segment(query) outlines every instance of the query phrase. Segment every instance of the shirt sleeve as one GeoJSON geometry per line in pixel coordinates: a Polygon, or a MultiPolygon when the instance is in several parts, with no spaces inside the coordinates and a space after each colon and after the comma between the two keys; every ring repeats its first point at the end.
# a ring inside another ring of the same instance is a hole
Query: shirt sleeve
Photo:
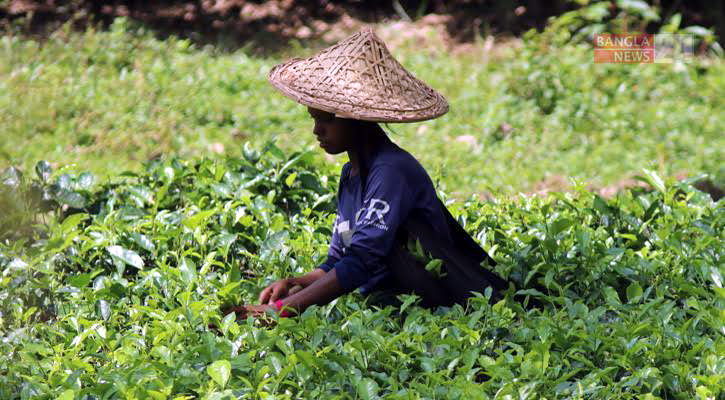
{"type": "Polygon", "coordinates": [[[330,243],[328,250],[328,255],[326,261],[318,267],[326,272],[328,272],[333,268],[337,261],[342,258],[343,254],[342,247],[342,243],[337,227],[337,225],[340,219],[339,209],[333,225],[332,235],[330,243]]]}
{"type": "Polygon", "coordinates": [[[338,190],[338,196],[337,201],[338,207],[335,220],[334,221],[332,229],[332,234],[328,250],[328,253],[326,261],[317,267],[328,273],[334,266],[343,256],[343,244],[338,229],[338,224],[341,219],[341,212],[339,208],[340,201],[339,196],[339,189],[343,184],[342,179],[348,173],[349,167],[349,162],[344,164],[341,172],[338,190]]]}
{"type": "Polygon", "coordinates": [[[414,185],[411,185],[403,170],[392,165],[383,164],[377,166],[369,172],[367,183],[363,197],[363,204],[355,216],[355,229],[352,235],[350,244],[342,257],[335,264],[338,281],[346,291],[352,291],[368,281],[381,267],[382,260],[391,250],[398,229],[410,212],[415,202],[414,185]]]}
{"type": "Polygon", "coordinates": [[[328,272],[334,267],[337,261],[340,261],[336,258],[335,258],[328,256],[328,257],[325,262],[324,262],[317,267],[323,270],[323,271],[328,272]]]}

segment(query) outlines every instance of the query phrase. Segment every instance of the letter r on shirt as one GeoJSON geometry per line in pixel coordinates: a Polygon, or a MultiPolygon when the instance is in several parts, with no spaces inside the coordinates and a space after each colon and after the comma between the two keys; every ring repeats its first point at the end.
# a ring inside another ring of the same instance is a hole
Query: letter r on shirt
{"type": "Polygon", "coordinates": [[[369,220],[374,212],[381,223],[384,224],[384,215],[391,209],[388,203],[382,199],[372,198],[368,207],[367,214],[365,219],[369,220]]]}

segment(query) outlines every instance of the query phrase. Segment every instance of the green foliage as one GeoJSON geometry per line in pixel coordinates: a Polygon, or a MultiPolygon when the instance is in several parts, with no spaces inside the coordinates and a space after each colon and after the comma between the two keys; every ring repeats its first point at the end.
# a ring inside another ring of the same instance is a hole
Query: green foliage
{"type": "MultiPolygon", "coordinates": [[[[285,154],[269,141],[261,151],[247,145],[244,158],[182,160],[176,158],[149,162],[141,172],[121,174],[84,192],[85,206],[75,209],[62,206],[27,239],[0,243],[0,398],[9,398],[322,398],[640,398],[685,399],[722,397],[725,372],[725,290],[722,286],[724,207],[685,183],[675,183],[647,170],[641,176],[653,189],[635,189],[608,201],[578,186],[574,192],[543,198],[524,196],[484,203],[475,200],[448,205],[452,213],[498,262],[497,272],[527,289],[518,292],[542,301],[540,309],[528,309],[513,300],[513,291],[493,305],[486,289],[466,306],[428,310],[417,307],[415,296],[403,296],[400,309],[369,307],[359,295],[350,295],[269,326],[255,320],[235,321],[233,315],[221,318],[220,306],[254,301],[261,287],[275,278],[307,272],[323,260],[334,218],[333,189],[338,177],[319,173],[309,153],[285,154]],[[209,322],[219,326],[219,336],[206,328],[209,322]]],[[[67,175],[70,182],[80,182],[80,175],[67,175]]]]}
{"type": "MultiPolygon", "coordinates": [[[[647,167],[666,177],[682,173],[717,172],[725,162],[723,96],[725,65],[721,58],[697,59],[687,64],[627,65],[593,64],[593,51],[587,44],[553,40],[546,34],[525,36],[521,42],[495,44],[491,51],[478,43],[463,55],[423,49],[416,41],[403,42],[391,50],[404,66],[444,94],[452,105],[449,113],[437,120],[391,126],[393,139],[418,158],[428,171],[458,199],[481,193],[497,195],[531,191],[553,176],[574,177],[599,186],[610,185],[647,167]]],[[[172,38],[162,41],[118,18],[108,33],[91,30],[80,34],[60,31],[43,43],[16,36],[0,37],[0,169],[13,165],[30,172],[38,159],[51,159],[106,180],[115,171],[140,169],[142,164],[163,154],[182,157],[207,156],[213,152],[243,157],[242,142],[250,141],[257,146],[276,136],[279,147],[286,151],[317,148],[305,108],[279,94],[266,82],[266,73],[283,58],[254,58],[242,50],[227,54],[172,38]]],[[[319,155],[314,156],[321,167],[336,167],[319,155]]],[[[294,53],[301,57],[312,49],[294,53]]]]}
{"type": "Polygon", "coordinates": [[[6,168],[0,176],[2,183],[0,187],[0,207],[4,211],[0,218],[0,239],[15,238],[19,235],[28,234],[32,231],[33,226],[43,214],[52,211],[60,211],[61,206],[72,211],[85,207],[95,178],[92,174],[85,172],[76,177],[65,173],[60,173],[55,180],[51,182],[52,169],[48,161],[40,161],[35,166],[36,177],[27,181],[22,171],[14,167],[6,168]]]}
{"type": "MultiPolygon", "coordinates": [[[[715,57],[668,65],[595,65],[591,48],[580,41],[589,29],[614,29],[625,20],[631,27],[660,18],[659,11],[636,1],[619,1],[614,9],[599,1],[554,21],[543,35],[528,34],[518,48],[498,48],[495,57],[478,47],[464,56],[421,52],[418,43],[405,43],[393,51],[404,65],[449,97],[452,111],[441,119],[396,127],[393,139],[419,158],[438,183],[441,195],[473,200],[448,203],[452,213],[497,261],[497,272],[523,289],[492,305],[487,289],[464,306],[426,310],[416,306],[416,296],[402,296],[399,309],[369,307],[361,296],[351,295],[273,325],[221,316],[221,306],[255,301],[260,288],[278,278],[307,272],[323,261],[334,220],[335,175],[331,163],[317,155],[304,108],[274,92],[264,75],[279,59],[252,58],[243,51],[223,54],[173,38],[162,42],[118,19],[109,32],[57,33],[44,43],[7,35],[0,38],[0,164],[3,168],[0,189],[0,398],[209,398],[616,398],[681,399],[722,397],[725,372],[723,206],[672,175],[710,171],[718,184],[723,182],[725,62],[715,57]],[[550,174],[575,178],[574,190],[545,198],[498,196],[531,189],[550,174]],[[608,200],[585,189],[590,184],[607,185],[638,171],[651,189],[635,188],[608,200]],[[533,310],[513,300],[515,294],[537,299],[543,306],[533,310]],[[491,203],[468,195],[494,191],[491,203]],[[219,327],[219,336],[206,328],[210,322],[219,327]],[[62,168],[37,159],[56,159],[62,168]],[[200,157],[214,151],[227,156],[200,157]]],[[[442,266],[411,243],[412,250],[432,273],[443,273],[442,266]]],[[[675,15],[662,28],[664,32],[683,32],[675,15]]]]}
{"type": "MultiPolygon", "coordinates": [[[[702,49],[707,49],[722,56],[722,49],[716,40],[714,31],[701,26],[693,25],[685,27],[681,26],[682,15],[678,13],[662,15],[660,6],[656,1],[652,4],[642,0],[575,0],[570,3],[579,3],[576,8],[551,19],[544,33],[543,37],[561,44],[573,41],[581,41],[590,39],[593,35],[603,33],[657,33],[690,35],[694,40],[696,45],[702,49]],[[651,26],[654,23],[662,23],[658,32],[654,31],[651,26]]],[[[674,8],[666,11],[672,12],[674,8]]]]}
{"type": "Polygon", "coordinates": [[[425,269],[433,274],[433,276],[440,277],[445,277],[447,273],[443,269],[443,260],[441,259],[433,258],[431,254],[428,253],[423,249],[419,239],[415,239],[409,238],[406,246],[407,250],[425,269]]]}

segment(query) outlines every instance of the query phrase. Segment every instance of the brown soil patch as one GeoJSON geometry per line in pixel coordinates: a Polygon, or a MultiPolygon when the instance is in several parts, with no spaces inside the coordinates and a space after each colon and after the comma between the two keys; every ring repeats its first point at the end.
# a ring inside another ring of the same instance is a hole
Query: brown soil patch
{"type": "MultiPolygon", "coordinates": [[[[106,26],[119,16],[139,22],[163,36],[171,34],[187,38],[201,44],[210,43],[222,48],[236,49],[250,43],[259,52],[277,51],[286,47],[292,39],[303,41],[333,43],[370,24],[382,24],[379,33],[393,48],[401,42],[414,41],[422,47],[432,46],[440,50],[455,50],[465,55],[477,46],[470,46],[477,38],[492,36],[513,37],[533,27],[542,28],[550,16],[565,10],[564,6],[545,8],[536,6],[537,2],[531,1],[532,5],[503,5],[493,8],[481,1],[457,0],[449,2],[414,3],[400,1],[404,9],[396,8],[393,2],[362,2],[358,0],[328,1],[271,0],[265,1],[230,0],[93,1],[83,0],[60,1],[50,0],[8,0],[0,3],[0,29],[20,27],[23,33],[44,36],[68,22],[76,29],[83,30],[86,26],[100,23],[106,26]]],[[[493,42],[483,48],[492,49],[493,42]]]]}
{"type": "MultiPolygon", "coordinates": [[[[586,188],[604,198],[612,198],[621,192],[638,187],[650,190],[653,188],[645,182],[635,179],[632,177],[627,177],[609,185],[601,187],[591,184],[586,188]]],[[[533,196],[546,196],[554,192],[564,192],[571,191],[571,186],[568,180],[565,176],[557,175],[550,175],[540,182],[534,184],[533,190],[525,194],[533,196]]],[[[712,181],[708,179],[702,179],[693,184],[694,187],[701,191],[709,194],[714,201],[720,200],[725,194],[725,190],[717,185],[712,181]]],[[[682,171],[675,174],[675,179],[681,181],[688,178],[688,174],[682,171]]],[[[482,194],[484,200],[492,196],[488,193],[482,194]]]]}

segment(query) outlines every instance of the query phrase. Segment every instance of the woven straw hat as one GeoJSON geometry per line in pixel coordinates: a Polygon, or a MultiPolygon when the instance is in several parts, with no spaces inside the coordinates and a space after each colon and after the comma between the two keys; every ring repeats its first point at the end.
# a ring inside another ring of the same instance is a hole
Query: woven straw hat
{"type": "Polygon", "coordinates": [[[379,122],[415,122],[439,117],[448,111],[448,103],[443,96],[407,71],[390,53],[382,40],[376,36],[370,28],[367,28],[307,59],[294,58],[273,68],[268,75],[269,82],[285,95],[302,104],[332,113],[339,117],[379,122]]]}

